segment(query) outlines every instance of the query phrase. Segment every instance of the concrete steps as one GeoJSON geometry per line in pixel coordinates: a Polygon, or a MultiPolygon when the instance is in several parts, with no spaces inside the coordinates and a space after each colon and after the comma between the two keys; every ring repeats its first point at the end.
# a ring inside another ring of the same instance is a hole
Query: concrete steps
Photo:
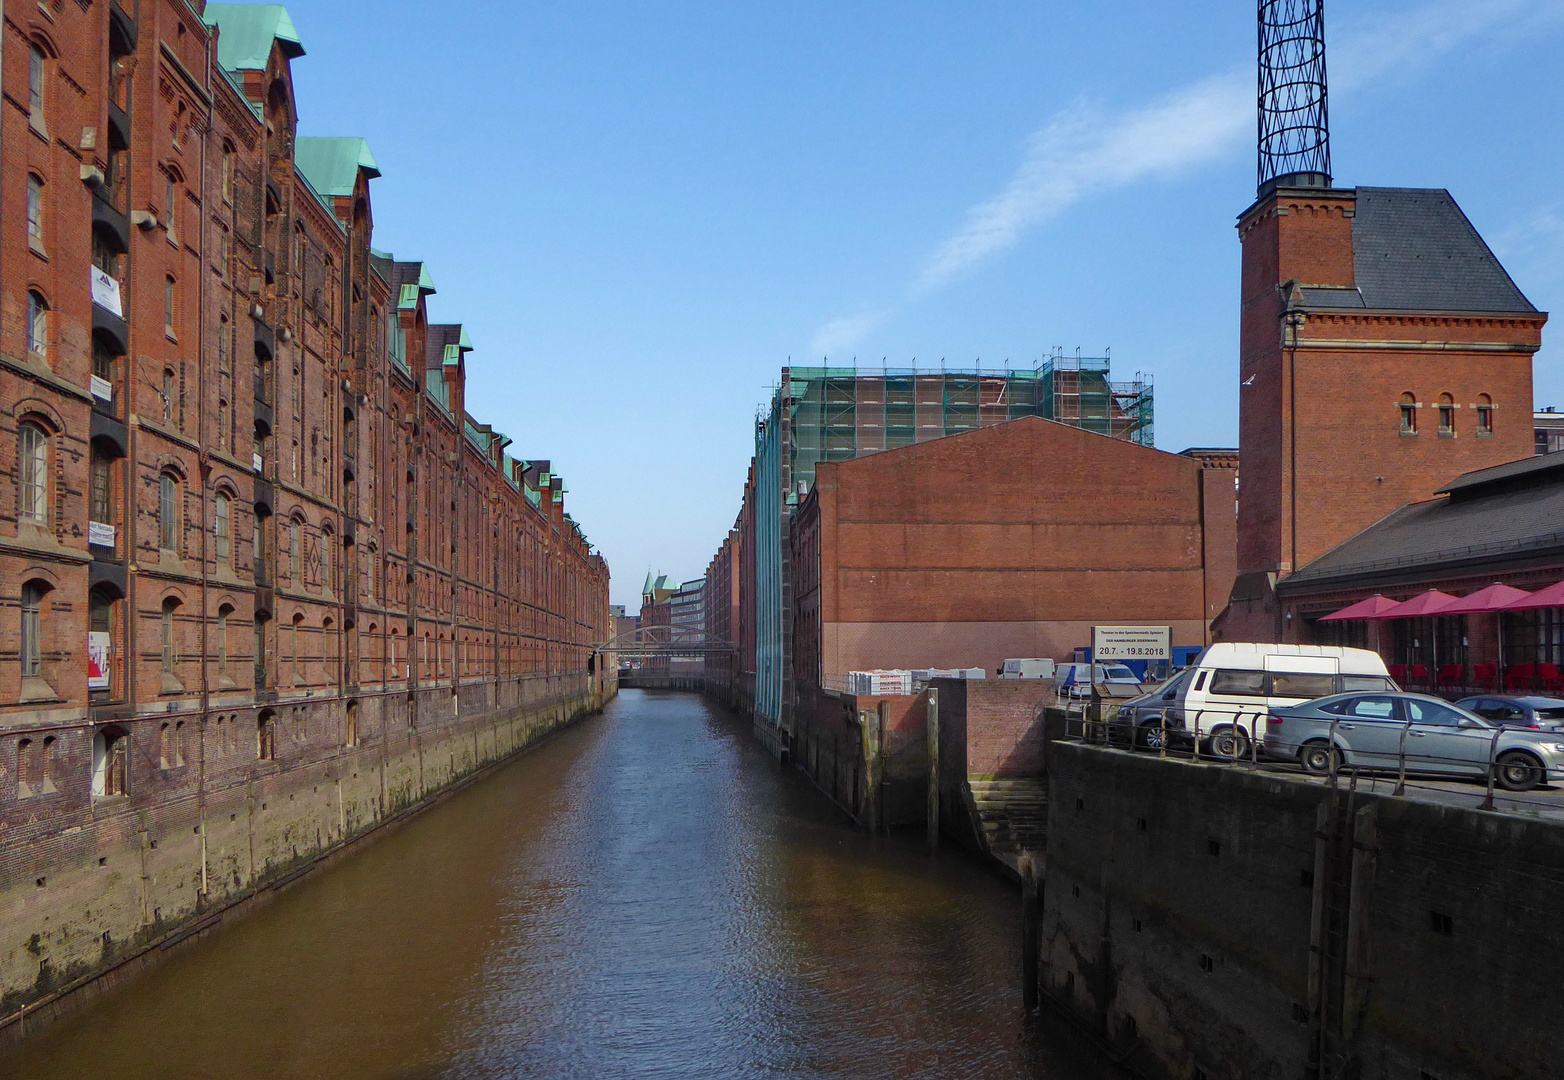
{"type": "Polygon", "coordinates": [[[1013,856],[1024,850],[1042,850],[1046,841],[1048,798],[1045,780],[1039,779],[969,780],[968,786],[986,847],[992,856],[1013,856]]]}

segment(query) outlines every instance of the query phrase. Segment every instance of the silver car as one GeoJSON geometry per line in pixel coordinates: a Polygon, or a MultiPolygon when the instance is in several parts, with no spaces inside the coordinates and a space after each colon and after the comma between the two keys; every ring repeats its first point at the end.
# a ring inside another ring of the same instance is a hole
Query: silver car
{"type": "Polygon", "coordinates": [[[1332,695],[1297,706],[1270,710],[1263,744],[1268,753],[1300,762],[1307,771],[1321,776],[1331,771],[1333,739],[1338,764],[1366,770],[1399,771],[1404,758],[1407,773],[1486,777],[1491,756],[1496,765],[1496,781],[1509,791],[1527,791],[1546,781],[1564,782],[1564,733],[1499,727],[1440,699],[1416,694],[1383,692],[1332,695]]]}

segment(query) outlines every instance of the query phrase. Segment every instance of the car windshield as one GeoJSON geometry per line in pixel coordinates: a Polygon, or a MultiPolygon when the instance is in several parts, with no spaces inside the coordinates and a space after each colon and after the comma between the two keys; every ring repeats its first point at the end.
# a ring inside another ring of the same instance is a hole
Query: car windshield
{"type": "Polygon", "coordinates": [[[1130,668],[1121,664],[1103,664],[1101,669],[1105,678],[1112,680],[1129,680],[1139,682],[1138,678],[1130,668]]]}

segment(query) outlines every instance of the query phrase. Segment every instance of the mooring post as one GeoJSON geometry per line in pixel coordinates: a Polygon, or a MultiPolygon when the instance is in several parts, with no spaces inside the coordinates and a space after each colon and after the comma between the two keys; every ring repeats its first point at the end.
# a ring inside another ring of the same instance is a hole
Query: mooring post
{"type": "Polygon", "coordinates": [[[1040,905],[1038,901],[1038,877],[1035,856],[1031,851],[1022,851],[1018,859],[1018,868],[1022,884],[1022,932],[1021,936],[1023,1005],[1027,1014],[1037,1010],[1039,1003],[1039,939],[1040,905]]]}
{"type": "Polygon", "coordinates": [[[858,716],[860,725],[864,771],[864,786],[861,806],[862,822],[872,836],[878,831],[877,800],[879,777],[878,711],[860,710],[858,716]]]}
{"type": "Polygon", "coordinates": [[[927,843],[931,854],[938,850],[940,831],[940,756],[939,709],[937,689],[932,688],[927,691],[926,726],[928,769],[927,798],[927,843]]]}

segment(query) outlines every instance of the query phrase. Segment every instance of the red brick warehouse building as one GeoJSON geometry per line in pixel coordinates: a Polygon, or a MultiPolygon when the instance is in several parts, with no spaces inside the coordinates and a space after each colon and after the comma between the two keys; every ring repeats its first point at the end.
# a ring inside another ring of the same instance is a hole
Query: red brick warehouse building
{"type": "Polygon", "coordinates": [[[1293,177],[1269,183],[1239,221],[1242,255],[1240,450],[1243,463],[1239,507],[1239,579],[1217,633],[1224,640],[1299,640],[1275,596],[1276,583],[1405,504],[1429,498],[1458,475],[1528,456],[1533,452],[1532,363],[1547,316],[1527,301],[1446,190],[1329,187],[1329,177],[1293,177]]]}
{"type": "Polygon", "coordinates": [[[802,697],[849,670],[975,667],[994,673],[1007,656],[1069,657],[1076,646],[1090,643],[1093,623],[1170,624],[1175,645],[1204,646],[1210,619],[1223,607],[1233,582],[1234,470],[1035,417],[1026,418],[852,460],[817,464],[815,484],[792,517],[793,677],[802,697]]]}
{"type": "Polygon", "coordinates": [[[573,715],[613,692],[612,673],[596,670],[593,646],[609,639],[608,568],[563,509],[563,482],[546,461],[520,462],[505,453],[510,440],[464,410],[471,341],[460,325],[430,325],[428,269],[374,250],[371,183],[380,173],[364,140],[298,136],[291,66],[305,51],[282,7],[106,0],[6,6],[0,141],[0,472],[0,794],[0,1013],[48,993],[62,978],[137,949],[192,914],[231,902],[291,862],[348,837],[522,741],[521,725],[573,715]]]}

